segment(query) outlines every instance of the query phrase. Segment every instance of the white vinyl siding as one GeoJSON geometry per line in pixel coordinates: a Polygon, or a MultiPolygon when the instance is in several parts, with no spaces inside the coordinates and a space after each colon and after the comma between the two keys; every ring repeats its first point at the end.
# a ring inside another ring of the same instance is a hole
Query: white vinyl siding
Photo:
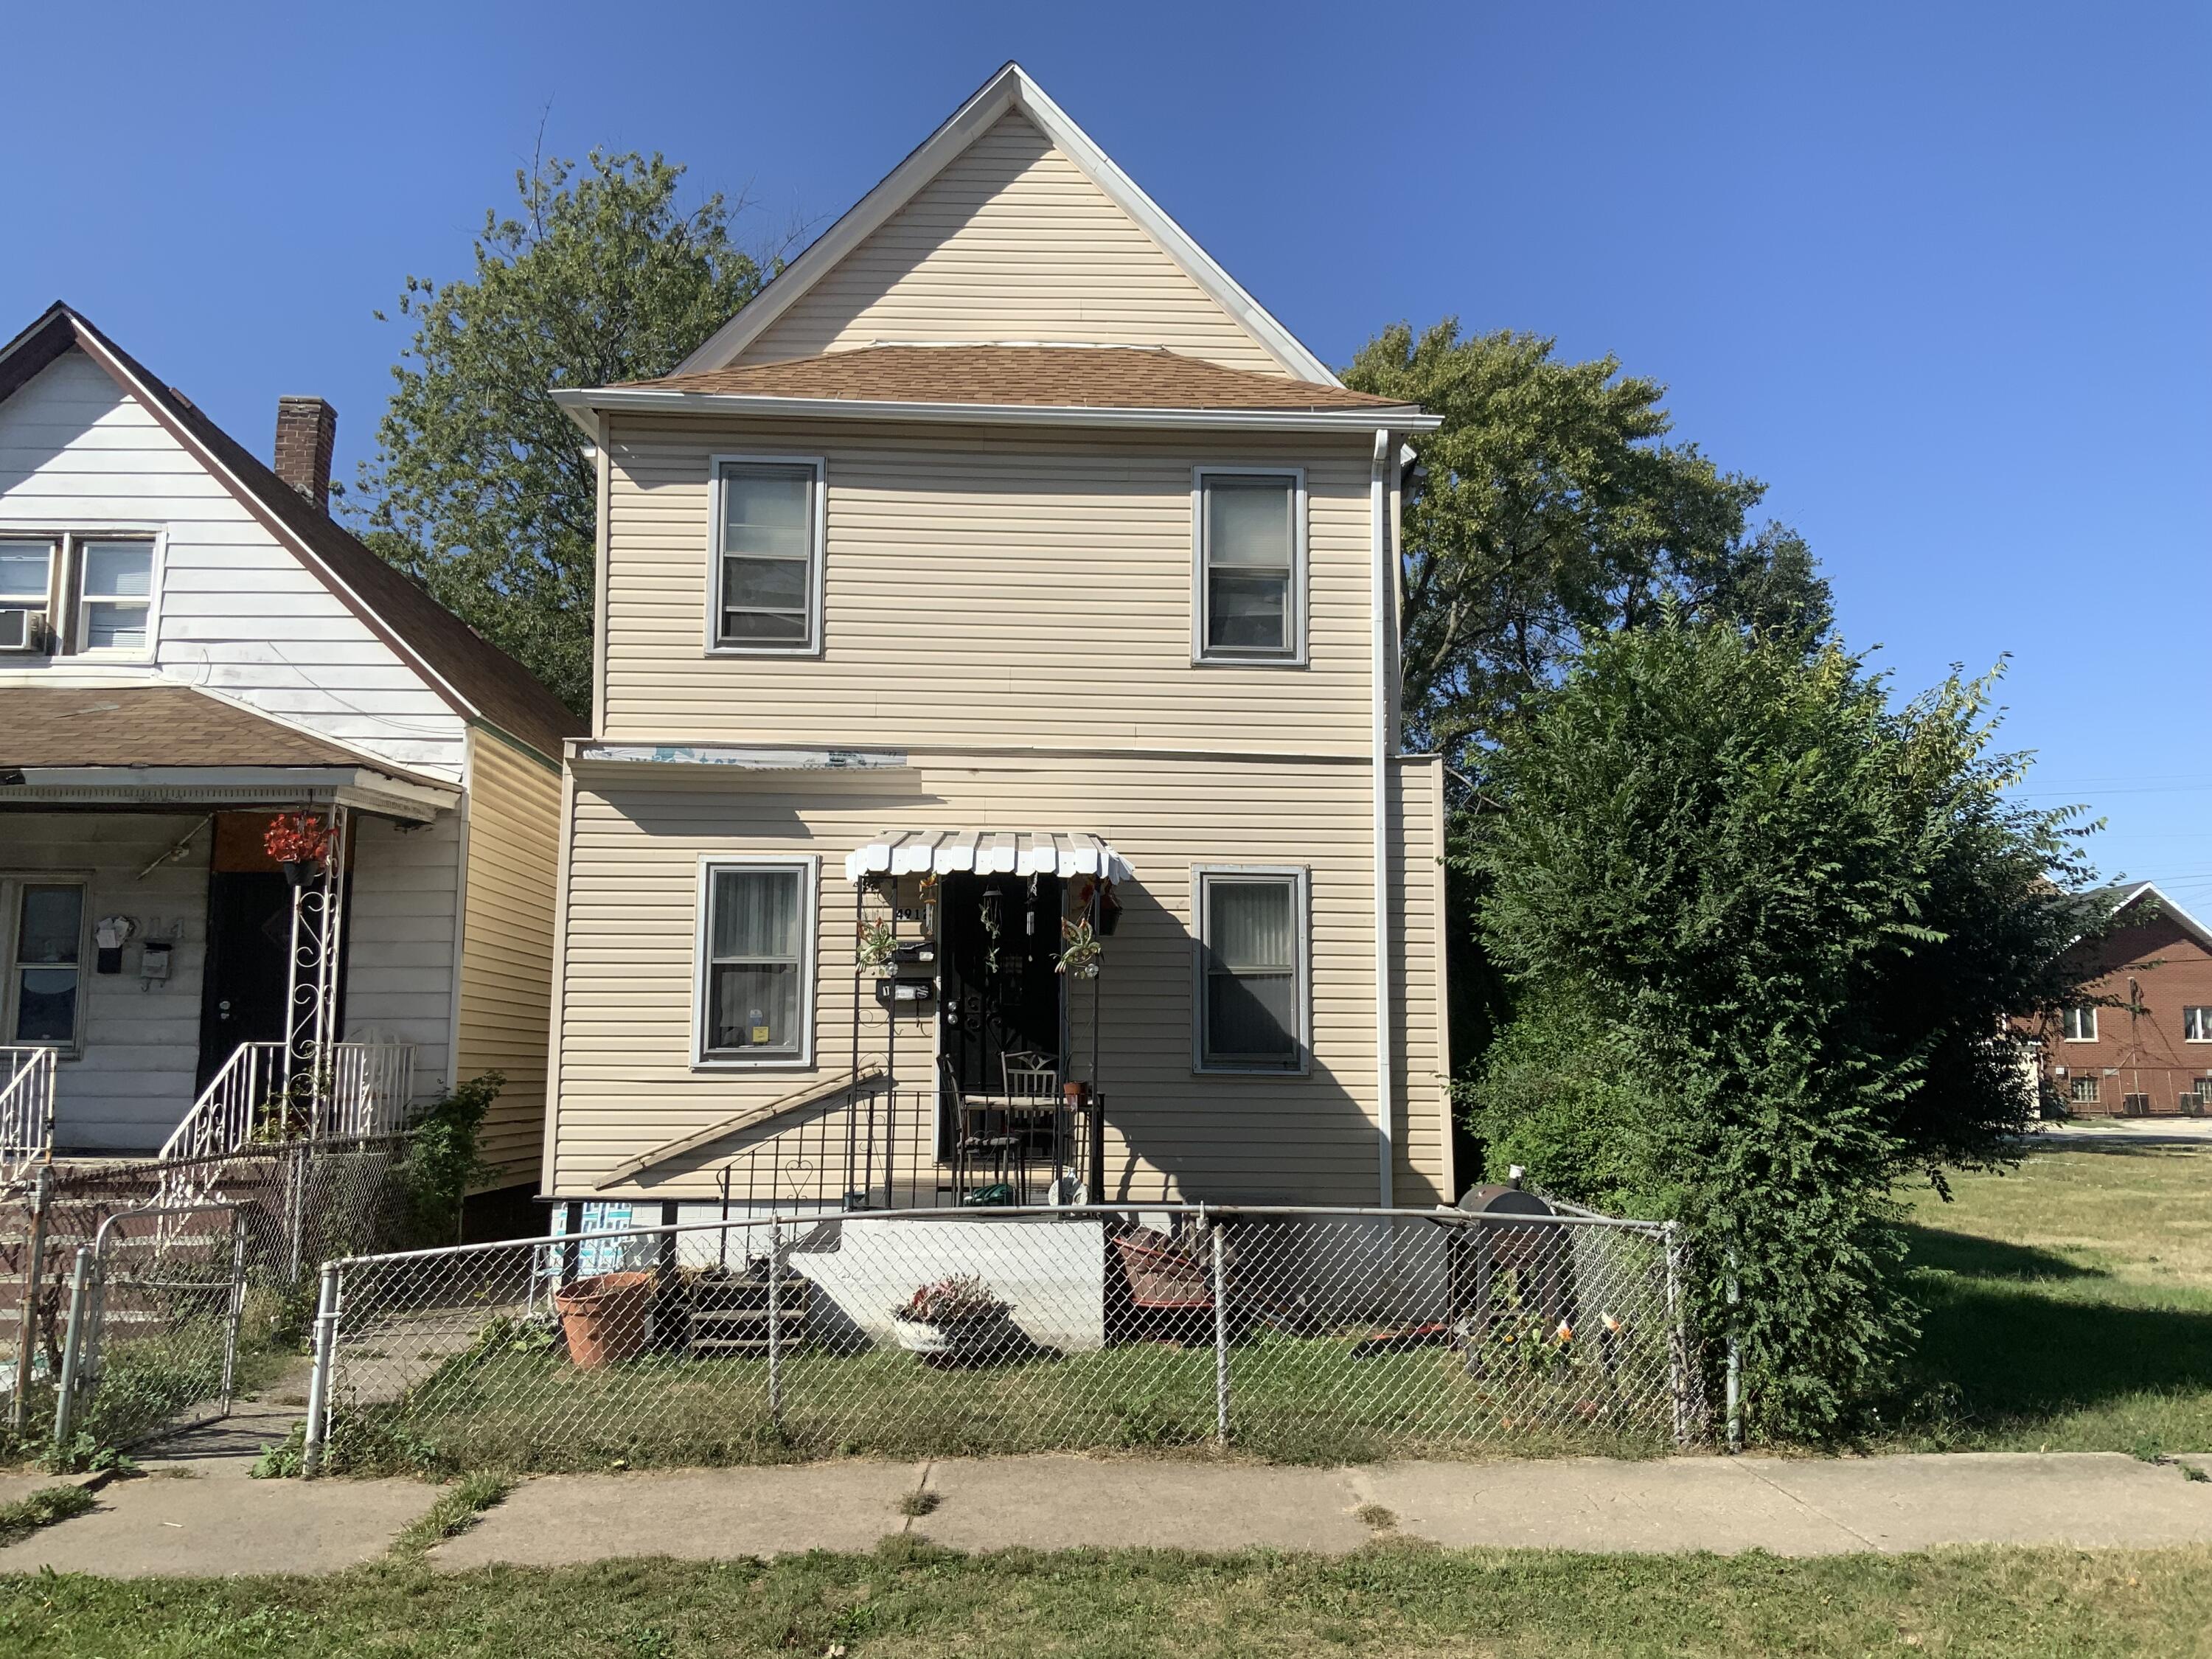
{"type": "Polygon", "coordinates": [[[1303,609],[1304,491],[1302,474],[1293,471],[1251,471],[1201,468],[1194,473],[1194,655],[1200,662],[1298,663],[1304,656],[1303,609]]]}
{"type": "MultiPolygon", "coordinates": [[[[261,524],[143,407],[81,351],[67,351],[0,404],[0,541],[74,533],[100,541],[130,536],[156,539],[149,650],[136,653],[145,672],[189,681],[407,768],[458,781],[462,769],[464,723],[453,708],[261,524]]],[[[53,684],[78,669],[112,675],[126,664],[118,656],[0,656],[0,696],[9,684],[53,684]]],[[[79,623],[74,594],[64,594],[51,623],[56,633],[79,623]]]]}
{"type": "Polygon", "coordinates": [[[720,457],[714,462],[713,547],[708,647],[714,652],[730,653],[811,654],[820,647],[823,580],[823,466],[820,460],[720,457]]]}
{"type": "Polygon", "coordinates": [[[1202,1072],[1293,1072],[1305,1069],[1307,1044],[1307,953],[1306,873],[1302,868],[1201,867],[1193,872],[1199,927],[1194,967],[1194,1068],[1202,1072]]]}
{"type": "Polygon", "coordinates": [[[700,876],[695,1054],[701,1066],[764,1065],[804,1067],[812,1065],[813,948],[817,860],[761,859],[703,859],[700,876]]]}
{"type": "Polygon", "coordinates": [[[738,362],[765,362],[883,343],[1070,343],[1159,348],[1248,371],[1285,376],[1288,372],[1134,220],[1104,193],[1024,114],[1010,111],[814,285],[743,351],[738,362]]]}

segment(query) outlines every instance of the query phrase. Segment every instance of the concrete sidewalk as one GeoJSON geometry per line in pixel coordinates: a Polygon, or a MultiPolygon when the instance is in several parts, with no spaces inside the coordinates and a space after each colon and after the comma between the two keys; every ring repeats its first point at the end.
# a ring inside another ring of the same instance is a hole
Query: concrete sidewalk
{"type": "MultiPolygon", "coordinates": [[[[810,1465],[541,1478],[525,1483],[470,1531],[431,1552],[434,1566],[564,1565],[634,1555],[704,1559],[872,1547],[883,1535],[906,1531],[958,1549],[1170,1547],[1212,1551],[1258,1547],[1340,1553],[1390,1534],[1442,1544],[1638,1553],[1765,1549],[1784,1556],[1907,1551],[1965,1543],[2145,1547],[2212,1541],[2212,1485],[2117,1454],[1962,1454],[1839,1460],[1699,1457],[1638,1462],[1579,1460],[1402,1464],[1328,1469],[1060,1455],[908,1463],[853,1460],[810,1465]]],[[[0,1573],[53,1569],[118,1576],[325,1572],[371,1561],[434,1502],[438,1488],[410,1480],[250,1481],[246,1458],[223,1451],[163,1462],[154,1474],[108,1485],[94,1510],[0,1550],[0,1573]]],[[[8,1480],[0,1502],[45,1482],[8,1480]]]]}

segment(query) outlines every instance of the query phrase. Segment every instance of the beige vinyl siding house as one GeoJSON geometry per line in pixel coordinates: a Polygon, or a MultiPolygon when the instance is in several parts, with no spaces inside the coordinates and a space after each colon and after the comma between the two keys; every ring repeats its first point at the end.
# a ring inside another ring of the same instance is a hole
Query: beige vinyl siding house
{"type": "Polygon", "coordinates": [[[602,538],[593,732],[568,744],[544,1188],[584,1222],[583,1204],[891,1206],[1066,1199],[1433,1205],[1454,1195],[1443,1029],[1443,768],[1400,752],[1395,724],[1396,527],[1408,437],[1436,424],[1418,409],[1346,391],[1011,65],[671,378],[558,395],[599,453],[602,538]],[[1064,940],[1103,934],[1097,978],[1054,971],[1064,940]]]}

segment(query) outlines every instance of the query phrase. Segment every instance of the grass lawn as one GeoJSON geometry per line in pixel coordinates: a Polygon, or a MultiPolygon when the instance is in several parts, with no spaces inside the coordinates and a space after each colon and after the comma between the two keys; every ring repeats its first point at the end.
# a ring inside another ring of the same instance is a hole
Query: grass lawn
{"type": "Polygon", "coordinates": [[[0,1654],[76,1659],[127,1653],[145,1659],[212,1655],[359,1656],[666,1659],[728,1655],[1072,1655],[1159,1659],[1187,1656],[1438,1653],[1508,1656],[1932,1654],[2014,1658],[2203,1653],[2212,1623],[2212,1549],[2096,1553],[1983,1549],[1895,1558],[1619,1557],[1377,1547],[1342,1560],[1251,1554],[1208,1558],[1170,1552],[954,1554],[896,1538],[873,1553],[698,1565],[645,1560],[563,1571],[497,1570],[452,1576],[401,1561],[323,1579],[115,1582],[78,1577],[0,1578],[0,1654]]]}
{"type": "Polygon", "coordinates": [[[1911,1258],[1914,1291],[1928,1309],[1916,1376],[1925,1401],[1899,1429],[1907,1447],[1929,1449],[2122,1450],[2142,1455],[2212,1449],[2212,1148],[2072,1146],[2033,1154],[2017,1172],[1959,1179],[1951,1205],[1926,1192],[1913,1200],[1911,1258]]]}

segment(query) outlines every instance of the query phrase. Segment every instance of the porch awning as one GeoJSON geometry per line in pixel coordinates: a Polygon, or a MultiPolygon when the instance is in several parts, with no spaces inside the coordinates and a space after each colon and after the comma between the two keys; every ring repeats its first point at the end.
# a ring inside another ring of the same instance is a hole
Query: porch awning
{"type": "Polygon", "coordinates": [[[1130,866],[1109,843],[1095,835],[1079,833],[972,830],[887,831],[847,855],[844,869],[848,880],[857,881],[871,874],[943,873],[1091,876],[1117,883],[1133,878],[1130,866]]]}

